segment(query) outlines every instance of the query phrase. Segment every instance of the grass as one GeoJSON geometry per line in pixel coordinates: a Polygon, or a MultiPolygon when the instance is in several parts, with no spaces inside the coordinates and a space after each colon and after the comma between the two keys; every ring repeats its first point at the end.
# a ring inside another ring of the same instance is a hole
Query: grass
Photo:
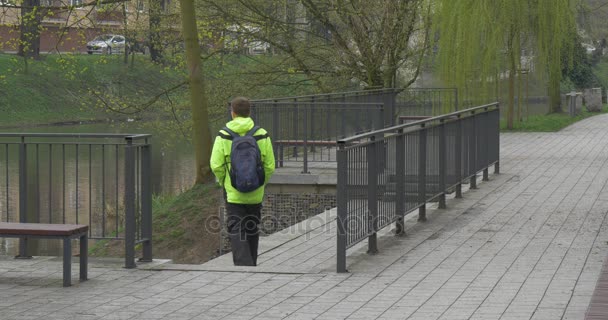
{"type": "MultiPolygon", "coordinates": [[[[127,64],[123,63],[123,56],[67,54],[43,55],[41,60],[27,60],[11,54],[0,54],[0,113],[0,126],[19,126],[71,121],[85,121],[132,117],[131,113],[141,111],[136,117],[155,118],[162,114],[171,117],[176,113],[183,119],[189,118],[190,106],[188,86],[179,87],[168,94],[163,93],[187,80],[186,69],[181,58],[175,57],[172,65],[161,65],[150,62],[149,56],[137,55],[127,64]],[[111,113],[109,109],[119,110],[129,114],[111,113]]],[[[270,66],[279,61],[281,57],[254,57],[235,55],[213,57],[204,61],[203,70],[205,75],[211,114],[225,112],[226,101],[238,94],[254,98],[305,94],[315,92],[309,82],[300,74],[286,74],[278,77],[270,66]]]]}
{"type": "Polygon", "coordinates": [[[110,102],[133,102],[135,97],[152,96],[157,89],[184,79],[182,74],[173,70],[167,71],[160,66],[150,63],[144,56],[137,56],[133,64],[124,65],[120,56],[58,55],[44,55],[40,61],[29,60],[26,65],[23,59],[14,55],[0,54],[0,111],[4,115],[0,119],[0,125],[13,126],[70,121],[81,121],[125,117],[124,115],[110,114],[104,108],[100,108],[98,96],[105,98],[110,102]],[[96,90],[97,96],[92,93],[96,90]]]}
{"type": "Polygon", "coordinates": [[[584,107],[582,112],[575,117],[571,117],[566,113],[556,113],[545,115],[535,115],[530,117],[522,122],[515,122],[513,130],[508,130],[506,124],[506,120],[501,120],[500,126],[502,131],[523,132],[556,132],[574,123],[589,117],[601,114],[608,113],[608,105],[605,104],[601,112],[588,112],[584,107]]]}
{"type": "MultiPolygon", "coordinates": [[[[221,189],[214,183],[193,186],[194,187],[178,195],[156,195],[153,199],[153,257],[172,259],[175,263],[194,263],[198,264],[208,261],[217,255],[219,248],[219,221],[220,195],[221,189]]],[[[124,245],[122,241],[98,241],[89,251],[92,256],[124,256],[124,245]]]]}

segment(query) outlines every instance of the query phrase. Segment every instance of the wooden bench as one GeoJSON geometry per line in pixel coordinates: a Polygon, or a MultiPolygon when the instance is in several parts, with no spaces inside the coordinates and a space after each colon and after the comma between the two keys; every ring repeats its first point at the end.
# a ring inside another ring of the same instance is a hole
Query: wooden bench
{"type": "Polygon", "coordinates": [[[78,238],[80,241],[80,280],[87,280],[87,275],[88,251],[87,245],[88,239],[87,234],[89,227],[86,225],[60,224],[19,223],[12,223],[0,222],[0,237],[8,237],[24,239],[26,242],[28,238],[42,238],[63,239],[63,286],[67,287],[71,285],[71,261],[72,255],[71,240],[78,238]]]}

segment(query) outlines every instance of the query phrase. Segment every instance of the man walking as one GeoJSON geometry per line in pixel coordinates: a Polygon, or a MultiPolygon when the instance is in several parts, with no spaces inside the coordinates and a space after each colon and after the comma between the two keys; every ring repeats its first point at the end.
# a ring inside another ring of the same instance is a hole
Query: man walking
{"type": "Polygon", "coordinates": [[[232,119],[219,133],[214,143],[210,161],[211,168],[219,183],[224,188],[226,197],[227,227],[232,248],[234,265],[241,266],[257,266],[259,236],[258,227],[261,217],[261,211],[265,185],[269,180],[275,169],[275,160],[271,141],[266,130],[255,125],[250,116],[251,106],[249,100],[243,97],[237,97],[230,102],[232,119]]]}

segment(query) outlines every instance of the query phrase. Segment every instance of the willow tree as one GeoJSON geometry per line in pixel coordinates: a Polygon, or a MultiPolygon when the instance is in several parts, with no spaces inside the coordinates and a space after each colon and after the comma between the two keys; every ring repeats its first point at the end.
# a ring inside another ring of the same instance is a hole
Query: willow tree
{"type": "Polygon", "coordinates": [[[436,0],[435,17],[435,27],[439,35],[438,46],[438,57],[440,74],[447,85],[456,86],[471,100],[486,101],[495,96],[501,79],[507,79],[509,84],[509,93],[507,113],[508,128],[513,128],[515,97],[515,83],[518,72],[522,69],[522,60],[533,56],[531,69],[547,81],[547,88],[551,112],[561,112],[559,86],[562,74],[562,52],[571,52],[573,35],[576,31],[575,20],[575,0],[501,0],[489,1],[467,0],[436,0]],[[527,52],[527,57],[521,52],[527,52]]]}

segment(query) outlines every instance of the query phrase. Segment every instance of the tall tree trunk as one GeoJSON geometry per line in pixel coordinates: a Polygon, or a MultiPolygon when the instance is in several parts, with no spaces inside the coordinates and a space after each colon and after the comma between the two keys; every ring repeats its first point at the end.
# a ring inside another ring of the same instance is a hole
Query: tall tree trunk
{"type": "Polygon", "coordinates": [[[515,80],[517,72],[515,58],[516,54],[513,50],[509,50],[509,67],[510,65],[509,72],[509,92],[507,114],[507,129],[513,129],[514,119],[514,115],[515,103],[514,99],[515,93],[515,80]]]}
{"type": "Polygon", "coordinates": [[[163,59],[163,47],[161,41],[161,27],[162,9],[164,5],[164,0],[151,0],[149,3],[149,44],[148,44],[151,60],[158,63],[161,63],[163,59]]]}
{"type": "Polygon", "coordinates": [[[180,0],[182,27],[182,32],[184,39],[186,54],[186,60],[189,71],[189,87],[191,99],[191,104],[193,120],[193,143],[195,151],[196,165],[196,183],[202,183],[208,180],[211,173],[209,163],[211,151],[211,139],[208,121],[208,104],[202,72],[200,52],[194,4],[194,0],[180,0]]]}
{"type": "Polygon", "coordinates": [[[30,58],[39,59],[40,55],[40,26],[41,22],[40,5],[40,0],[24,0],[21,10],[21,15],[20,38],[18,55],[19,55],[25,58],[30,58]]]}
{"type": "Polygon", "coordinates": [[[368,69],[368,88],[373,89],[384,88],[385,84],[384,80],[384,76],[382,72],[379,68],[375,67],[371,67],[369,68],[368,69]]]}
{"type": "Polygon", "coordinates": [[[128,66],[128,57],[131,50],[131,48],[135,43],[136,40],[135,37],[131,37],[128,28],[128,20],[127,13],[126,2],[123,2],[121,6],[123,17],[123,34],[128,37],[125,41],[125,45],[123,54],[124,58],[124,64],[128,66]]]}
{"type": "Polygon", "coordinates": [[[561,111],[560,83],[561,79],[561,71],[557,72],[554,70],[549,70],[549,76],[548,91],[550,112],[555,113],[560,113],[561,111]]]}

